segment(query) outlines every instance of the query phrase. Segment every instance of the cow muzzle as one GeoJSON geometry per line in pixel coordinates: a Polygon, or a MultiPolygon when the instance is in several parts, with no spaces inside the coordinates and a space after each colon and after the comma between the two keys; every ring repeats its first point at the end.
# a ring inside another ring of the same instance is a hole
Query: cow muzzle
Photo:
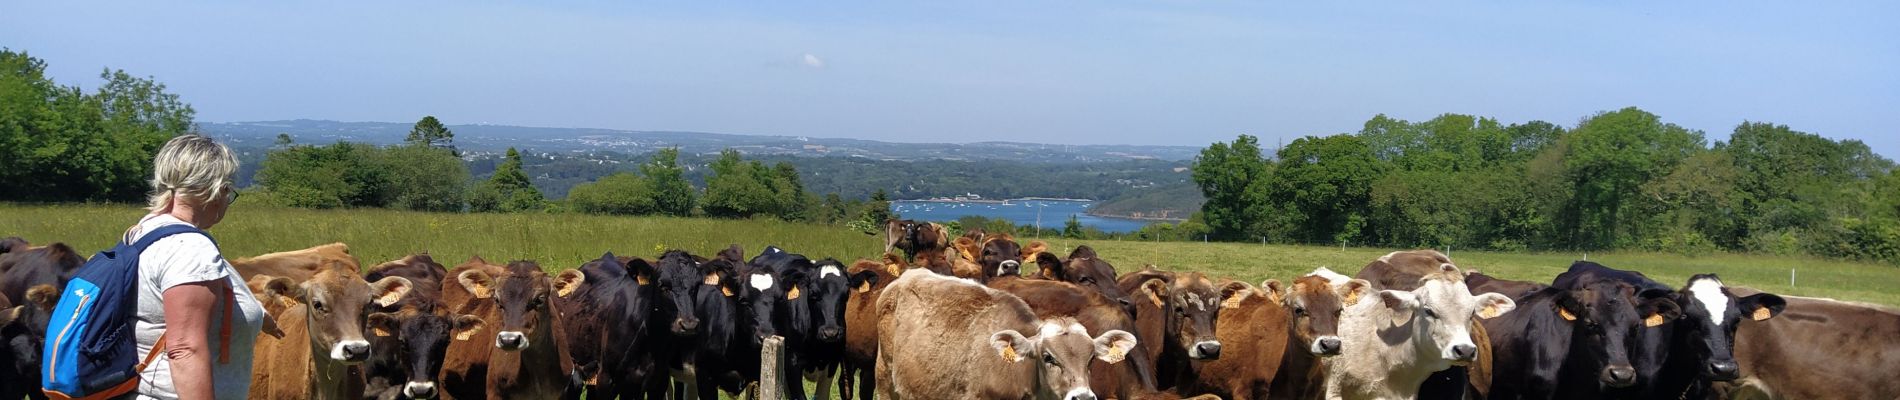
{"type": "Polygon", "coordinates": [[[997,276],[1020,275],[1020,267],[1021,263],[1019,261],[1011,260],[1005,260],[1000,263],[997,272],[996,271],[997,276]]]}
{"type": "Polygon", "coordinates": [[[672,330],[676,335],[687,336],[698,334],[697,333],[700,322],[697,318],[678,318],[673,325],[672,330]]]}
{"type": "Polygon", "coordinates": [[[1332,356],[1340,354],[1342,347],[1342,342],[1340,338],[1336,336],[1322,336],[1313,342],[1310,351],[1317,356],[1326,357],[1332,356]]]}
{"type": "Polygon", "coordinates": [[[1633,367],[1629,366],[1611,366],[1603,369],[1600,375],[1600,379],[1602,383],[1610,387],[1621,388],[1632,386],[1635,382],[1635,371],[1633,367]]]}
{"type": "Polygon", "coordinates": [[[1074,389],[1072,390],[1063,397],[1064,400],[1096,400],[1097,398],[1095,394],[1087,387],[1074,389]]]}
{"type": "Polygon", "coordinates": [[[496,337],[496,347],[505,351],[516,351],[524,349],[528,347],[529,343],[521,332],[513,331],[504,331],[498,333],[496,337]]]}
{"type": "Polygon", "coordinates": [[[1475,345],[1467,344],[1455,344],[1449,350],[1450,360],[1456,362],[1463,363],[1467,363],[1476,359],[1477,349],[1475,345]]]}
{"type": "Polygon", "coordinates": [[[1724,360],[1722,361],[1713,361],[1708,364],[1706,373],[1708,378],[1719,381],[1731,381],[1739,378],[1739,365],[1735,362],[1731,360],[1724,360]]]}
{"type": "Polygon", "coordinates": [[[436,386],[434,382],[408,382],[403,389],[403,394],[409,398],[422,399],[434,398],[436,395],[436,386]]]}
{"type": "Polygon", "coordinates": [[[836,342],[842,339],[844,331],[843,327],[821,327],[818,333],[818,338],[825,342],[836,342]]]}
{"type": "Polygon", "coordinates": [[[337,343],[332,348],[330,356],[333,360],[349,364],[355,364],[360,363],[368,359],[370,355],[370,346],[367,341],[359,340],[350,340],[337,343]]]}
{"type": "Polygon", "coordinates": [[[1190,347],[1189,358],[1197,360],[1215,360],[1219,358],[1222,346],[1220,342],[1216,341],[1203,341],[1196,343],[1190,347]]]}

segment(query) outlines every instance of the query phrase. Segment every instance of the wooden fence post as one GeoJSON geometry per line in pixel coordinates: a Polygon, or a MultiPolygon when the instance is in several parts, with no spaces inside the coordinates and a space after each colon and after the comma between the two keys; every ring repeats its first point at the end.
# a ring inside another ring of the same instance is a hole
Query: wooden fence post
{"type": "Polygon", "coordinates": [[[780,377],[781,365],[784,359],[782,354],[783,338],[777,335],[764,338],[761,351],[761,366],[759,386],[759,399],[777,400],[783,399],[785,381],[780,377]]]}

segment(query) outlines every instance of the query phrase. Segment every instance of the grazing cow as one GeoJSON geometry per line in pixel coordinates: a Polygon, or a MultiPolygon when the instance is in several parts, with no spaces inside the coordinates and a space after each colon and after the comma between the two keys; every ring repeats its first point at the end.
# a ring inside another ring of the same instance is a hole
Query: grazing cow
{"type": "Polygon", "coordinates": [[[874,372],[877,350],[877,319],[876,302],[882,292],[904,269],[904,264],[887,253],[885,261],[857,260],[846,272],[854,277],[866,277],[853,285],[845,313],[846,329],[844,358],[840,366],[839,383],[840,399],[849,400],[854,399],[854,394],[868,399],[875,390],[874,372]],[[872,275],[860,275],[867,272],[872,275]]]}
{"type": "Polygon", "coordinates": [[[346,261],[355,265],[356,260],[349,252],[348,246],[342,243],[332,243],[306,249],[266,254],[257,256],[232,260],[231,264],[247,282],[255,276],[259,274],[287,278],[295,282],[304,282],[331,263],[346,261]]]}
{"type": "Polygon", "coordinates": [[[1532,282],[1499,279],[1482,273],[1478,271],[1467,271],[1465,281],[1470,290],[1475,294],[1484,293],[1499,293],[1515,299],[1548,287],[1548,285],[1532,282]]]}
{"type": "Polygon", "coordinates": [[[1676,304],[1655,290],[1642,294],[1625,282],[1597,281],[1576,289],[1547,287],[1519,298],[1517,311],[1484,322],[1496,354],[1493,379],[1487,395],[1496,399],[1604,398],[1610,390],[1635,384],[1637,376],[1629,357],[1630,344],[1638,331],[1647,330],[1679,315],[1676,304]]]}
{"type": "Polygon", "coordinates": [[[1515,305],[1509,297],[1492,293],[1473,296],[1464,285],[1462,272],[1445,263],[1440,272],[1424,276],[1418,288],[1410,291],[1382,290],[1373,298],[1361,301],[1342,312],[1340,330],[1344,343],[1341,355],[1331,360],[1327,370],[1327,398],[1333,399],[1413,398],[1430,374],[1476,359],[1478,347],[1472,340],[1469,327],[1473,316],[1488,319],[1509,312],[1515,305]]]}
{"type": "MultiPolygon", "coordinates": [[[[1095,291],[1071,283],[1006,275],[991,279],[986,286],[995,289],[1002,290],[1016,296],[1029,305],[1038,318],[1046,320],[1057,318],[1072,318],[1090,331],[1103,332],[1113,330],[1130,331],[1136,328],[1134,318],[1125,311],[1120,302],[1108,298],[1095,291]]],[[[1113,364],[1094,364],[1089,372],[1093,392],[1116,398],[1133,398],[1153,395],[1158,389],[1155,379],[1154,361],[1149,353],[1130,351],[1124,362],[1113,364]]]]}
{"type": "Polygon", "coordinates": [[[538,264],[531,261],[514,261],[499,269],[500,274],[491,274],[488,269],[471,269],[455,274],[455,280],[477,298],[492,299],[494,306],[488,317],[481,317],[496,331],[492,344],[497,349],[488,353],[484,392],[489,399],[528,398],[554,398],[562,393],[568,383],[567,374],[563,373],[559,344],[555,339],[563,335],[561,322],[553,311],[549,299],[553,293],[551,280],[538,264]]]}
{"type": "Polygon", "coordinates": [[[1753,321],[1767,320],[1782,311],[1785,300],[1776,295],[1762,293],[1739,298],[1729,293],[1718,277],[1710,273],[1692,276],[1683,288],[1672,292],[1668,286],[1651,280],[1639,272],[1619,270],[1580,260],[1553,282],[1553,286],[1568,288],[1600,281],[1624,282],[1647,293],[1663,293],[1681,309],[1681,318],[1667,319],[1655,329],[1639,331],[1632,346],[1632,357],[1638,376],[1638,384],[1627,389],[1614,390],[1610,393],[1625,398],[1678,397],[1707,397],[1712,382],[1733,380],[1738,377],[1739,368],[1732,354],[1734,330],[1746,315],[1753,321]]]}
{"type": "Polygon", "coordinates": [[[888,286],[878,300],[879,320],[879,349],[876,367],[878,399],[917,399],[978,398],[1093,400],[1097,398],[1089,387],[1088,366],[1093,358],[1110,363],[1119,362],[1136,344],[1136,339],[1126,331],[1112,330],[1090,339],[1087,330],[1072,319],[1039,320],[1027,304],[1014,296],[966,280],[909,270],[888,286]]]}
{"type": "MultiPolygon", "coordinates": [[[[1473,319],[1469,328],[1472,342],[1478,346],[1476,356],[1471,362],[1454,366],[1431,375],[1420,388],[1419,397],[1430,400],[1465,398],[1467,391],[1474,391],[1481,398],[1490,385],[1491,359],[1490,342],[1482,324],[1473,319]]],[[[1394,251],[1371,262],[1360,270],[1356,277],[1372,282],[1374,289],[1408,291],[1415,289],[1420,285],[1422,277],[1439,272],[1443,269],[1454,265],[1448,256],[1433,250],[1394,251]]],[[[1478,294],[1482,292],[1471,288],[1471,293],[1478,294]]]]}
{"type": "MultiPolygon", "coordinates": [[[[1894,379],[1894,371],[1900,371],[1900,342],[1895,339],[1900,330],[1900,311],[1890,307],[1820,298],[1782,296],[1786,303],[1782,312],[1770,320],[1739,324],[1736,328],[1734,353],[1742,377],[1729,385],[1728,398],[1738,400],[1798,399],[1900,399],[1900,379],[1894,379]]],[[[1736,296],[1752,297],[1760,292],[1733,286],[1729,290],[1736,296]]],[[[1743,312],[1752,320],[1755,312],[1743,312]]]]}
{"type": "Polygon", "coordinates": [[[1277,371],[1271,381],[1270,394],[1264,398],[1287,399],[1316,399],[1324,396],[1326,373],[1324,360],[1338,355],[1346,344],[1339,335],[1339,322],[1345,308],[1356,304],[1366,298],[1371,286],[1370,282],[1360,279],[1351,279],[1323,267],[1292,281],[1291,286],[1281,290],[1273,280],[1263,283],[1269,294],[1278,293],[1281,307],[1291,312],[1290,320],[1285,324],[1288,335],[1277,371]]]}
{"type": "Polygon", "coordinates": [[[643,393],[644,383],[653,371],[655,362],[650,356],[649,315],[656,299],[656,270],[647,261],[636,258],[621,258],[607,252],[599,259],[585,263],[579,269],[562,271],[552,282],[556,295],[552,300],[563,324],[565,336],[558,339],[569,353],[573,367],[568,373],[569,387],[563,398],[577,398],[584,392],[597,396],[637,398],[643,393]]]}
{"type": "Polygon", "coordinates": [[[447,271],[426,254],[418,254],[372,267],[365,276],[366,280],[375,281],[391,276],[399,276],[409,280],[414,286],[401,302],[386,306],[373,304],[366,323],[370,330],[371,358],[365,365],[367,380],[365,389],[368,397],[383,399],[434,398],[438,387],[436,380],[440,373],[447,346],[452,338],[466,339],[481,329],[484,322],[476,316],[450,314],[442,304],[441,285],[447,271]]]}
{"type": "Polygon", "coordinates": [[[283,336],[260,335],[254,346],[252,399],[360,399],[363,395],[364,383],[361,366],[371,355],[370,343],[365,339],[364,321],[371,311],[370,305],[387,306],[401,302],[414,286],[407,278],[390,276],[372,283],[363,280],[353,259],[329,261],[306,281],[298,282],[289,278],[260,275],[265,281],[267,302],[279,302],[282,312],[269,318],[283,336]]]}
{"type": "Polygon", "coordinates": [[[1159,324],[1162,328],[1158,337],[1143,337],[1147,342],[1159,344],[1156,366],[1159,387],[1173,387],[1190,374],[1189,362],[1219,359],[1223,346],[1216,336],[1215,323],[1221,308],[1221,303],[1239,292],[1240,284],[1227,288],[1216,288],[1212,281],[1199,272],[1175,273],[1146,268],[1121,277],[1119,283],[1125,290],[1146,298],[1147,303],[1160,306],[1158,312],[1137,311],[1138,333],[1153,334],[1152,327],[1159,324]]]}
{"type": "Polygon", "coordinates": [[[28,397],[35,399],[46,399],[46,395],[38,389],[42,352],[51,310],[58,299],[61,290],[52,285],[38,285],[28,290],[21,304],[14,305],[4,297],[0,297],[0,398],[13,399],[28,397]]]}
{"type": "Polygon", "coordinates": [[[64,243],[54,243],[50,245],[30,248],[24,241],[9,245],[10,250],[0,255],[0,294],[10,299],[26,299],[26,292],[31,288],[40,285],[52,285],[56,288],[64,288],[65,284],[86,260],[73,249],[64,243]]]}

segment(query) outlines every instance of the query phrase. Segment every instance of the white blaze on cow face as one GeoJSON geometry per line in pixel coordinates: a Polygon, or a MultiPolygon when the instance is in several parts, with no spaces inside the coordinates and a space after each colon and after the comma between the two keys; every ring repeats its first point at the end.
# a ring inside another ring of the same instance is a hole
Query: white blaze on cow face
{"type": "Polygon", "coordinates": [[[1695,299],[1703,305],[1715,325],[1719,326],[1723,325],[1727,310],[1729,297],[1723,292],[1723,284],[1718,280],[1711,278],[1703,278],[1692,282],[1689,286],[1689,290],[1695,299]]]}
{"type": "Polygon", "coordinates": [[[842,276],[841,271],[837,267],[830,265],[826,265],[820,268],[820,275],[819,273],[820,279],[832,276],[842,276]]]}
{"type": "Polygon", "coordinates": [[[769,290],[774,284],[774,280],[770,274],[752,274],[749,280],[749,285],[753,288],[762,291],[769,290]]]}

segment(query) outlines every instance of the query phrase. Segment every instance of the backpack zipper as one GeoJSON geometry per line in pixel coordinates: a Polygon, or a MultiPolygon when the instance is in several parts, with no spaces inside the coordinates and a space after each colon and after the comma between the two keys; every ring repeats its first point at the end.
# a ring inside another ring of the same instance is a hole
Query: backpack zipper
{"type": "MultiPolygon", "coordinates": [[[[62,328],[61,333],[55,338],[55,343],[64,344],[67,335],[73,327],[80,315],[79,310],[83,309],[90,298],[83,289],[75,290],[75,294],[81,298],[78,304],[74,309],[74,313],[66,326],[62,328]]],[[[49,380],[57,380],[57,364],[59,352],[55,351],[49,357],[47,371],[48,369],[49,380]]]]}

